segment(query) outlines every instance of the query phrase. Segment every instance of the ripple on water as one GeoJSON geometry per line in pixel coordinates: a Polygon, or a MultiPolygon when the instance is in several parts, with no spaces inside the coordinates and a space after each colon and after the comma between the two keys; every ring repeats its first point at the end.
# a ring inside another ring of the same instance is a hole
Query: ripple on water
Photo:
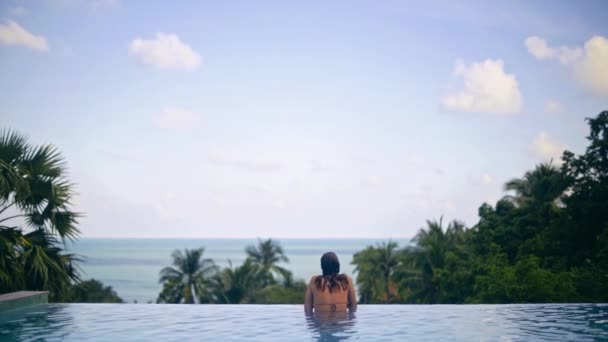
{"type": "Polygon", "coordinates": [[[204,305],[105,304],[51,304],[43,306],[0,314],[0,341],[127,341],[148,340],[181,341],[197,340],[216,341],[236,340],[245,341],[280,341],[289,340],[316,341],[369,340],[378,341],[425,340],[486,341],[503,340],[526,341],[572,340],[581,341],[608,340],[608,305],[602,305],[360,305],[357,314],[318,318],[306,318],[300,305],[204,305]]]}

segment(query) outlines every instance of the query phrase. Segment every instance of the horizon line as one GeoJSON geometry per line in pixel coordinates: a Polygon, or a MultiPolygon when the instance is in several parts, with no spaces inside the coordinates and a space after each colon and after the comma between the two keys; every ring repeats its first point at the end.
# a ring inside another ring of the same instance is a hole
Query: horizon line
{"type": "Polygon", "coordinates": [[[337,236],[333,237],[286,237],[268,236],[264,237],[260,236],[252,237],[248,236],[242,237],[233,237],[211,236],[189,236],[167,237],[158,236],[142,237],[135,237],[129,236],[125,237],[119,236],[83,236],[78,238],[75,240],[82,239],[236,239],[282,239],[286,240],[293,239],[293,240],[298,239],[300,240],[305,239],[315,240],[328,239],[340,239],[344,240],[367,239],[384,239],[388,240],[397,239],[411,239],[414,237],[395,237],[397,236],[389,237],[341,237],[337,236]]]}

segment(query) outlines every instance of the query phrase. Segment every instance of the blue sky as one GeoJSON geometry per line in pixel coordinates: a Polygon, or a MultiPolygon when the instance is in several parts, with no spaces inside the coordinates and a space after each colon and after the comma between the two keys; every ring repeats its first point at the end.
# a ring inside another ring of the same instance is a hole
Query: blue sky
{"type": "Polygon", "coordinates": [[[61,149],[69,164],[70,177],[77,185],[76,209],[85,213],[81,227],[85,237],[410,237],[431,218],[460,219],[471,225],[477,221],[477,208],[485,201],[492,203],[504,195],[501,185],[541,162],[557,158],[565,148],[580,153],[586,145],[584,119],[608,108],[608,6],[604,1],[466,2],[445,1],[407,2],[337,1],[333,2],[213,1],[48,0],[26,1],[10,0],[0,3],[0,125],[26,133],[34,143],[53,143],[61,149]]]}

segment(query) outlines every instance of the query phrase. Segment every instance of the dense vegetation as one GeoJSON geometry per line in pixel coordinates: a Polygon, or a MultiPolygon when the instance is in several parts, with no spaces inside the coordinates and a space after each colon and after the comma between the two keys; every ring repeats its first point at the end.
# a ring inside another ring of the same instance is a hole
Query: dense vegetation
{"type": "Polygon", "coordinates": [[[21,290],[49,290],[51,300],[64,300],[68,298],[70,285],[79,279],[75,263],[78,259],[73,255],[64,253],[58,240],[73,239],[79,232],[76,226],[78,215],[70,210],[70,203],[73,193],[73,187],[65,178],[65,164],[58,150],[51,145],[33,146],[22,136],[12,131],[2,131],[0,135],[0,293],[21,290]],[[21,226],[28,227],[24,231],[21,226]]]}
{"type": "Polygon", "coordinates": [[[83,281],[73,285],[70,289],[70,293],[69,302],[82,303],[122,303],[124,302],[110,286],[104,286],[102,282],[94,279],[83,281]]]}
{"type": "Polygon", "coordinates": [[[161,270],[159,281],[163,284],[163,288],[157,300],[158,303],[184,303],[188,304],[197,303],[236,304],[302,304],[304,299],[305,283],[301,281],[294,281],[291,272],[279,266],[279,262],[289,262],[280,245],[271,239],[260,241],[257,246],[248,246],[246,250],[247,258],[243,264],[235,267],[229,262],[230,266],[220,270],[211,259],[203,258],[204,248],[183,251],[177,250],[172,254],[174,267],[167,267],[161,270]]]}
{"type": "MultiPolygon", "coordinates": [[[[75,240],[79,233],[77,226],[79,214],[71,211],[71,201],[74,193],[73,186],[65,177],[66,172],[64,159],[56,148],[50,145],[34,146],[29,143],[26,138],[12,131],[0,131],[0,293],[4,293],[23,290],[48,290],[50,301],[90,301],[83,298],[82,289],[90,290],[92,298],[116,302],[116,296],[94,294],[95,286],[103,287],[101,283],[94,281],[80,283],[78,268],[79,257],[64,251],[66,240],[75,240]]],[[[106,287],[105,292],[112,291],[106,287]]]]}
{"type": "Polygon", "coordinates": [[[583,155],[576,155],[568,151],[563,154],[561,167],[550,164],[541,164],[520,178],[509,181],[504,187],[509,194],[494,205],[484,204],[479,208],[479,222],[468,229],[456,220],[444,227],[442,220],[427,222],[427,227],[419,231],[412,246],[399,247],[393,242],[368,247],[354,256],[361,303],[501,303],[540,302],[608,302],[608,111],[604,111],[595,118],[587,120],[590,126],[589,145],[583,155]]]}

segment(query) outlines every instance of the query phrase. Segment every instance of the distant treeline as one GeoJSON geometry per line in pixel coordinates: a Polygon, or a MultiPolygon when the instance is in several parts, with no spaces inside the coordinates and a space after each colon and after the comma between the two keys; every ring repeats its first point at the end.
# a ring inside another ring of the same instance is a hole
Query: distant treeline
{"type": "Polygon", "coordinates": [[[188,304],[199,303],[234,304],[303,304],[306,287],[306,283],[302,281],[294,281],[291,272],[277,264],[281,262],[289,262],[278,242],[269,239],[259,241],[258,246],[248,246],[245,250],[247,257],[244,263],[239,266],[232,266],[231,261],[229,267],[222,269],[218,268],[212,259],[204,258],[204,248],[183,251],[177,250],[173,252],[173,267],[166,267],[161,270],[159,281],[163,284],[163,288],[157,299],[157,303],[184,303],[188,304]]]}
{"type": "Polygon", "coordinates": [[[414,239],[415,245],[400,249],[394,241],[368,247],[354,255],[361,303],[505,303],[578,302],[608,302],[608,112],[604,111],[595,118],[587,120],[590,126],[589,145],[583,155],[577,155],[565,150],[559,167],[551,164],[541,164],[520,178],[511,180],[504,185],[509,194],[493,205],[483,203],[479,209],[480,222],[469,228],[454,220],[444,229],[442,220],[428,221],[426,229],[421,229],[414,239]]]}

